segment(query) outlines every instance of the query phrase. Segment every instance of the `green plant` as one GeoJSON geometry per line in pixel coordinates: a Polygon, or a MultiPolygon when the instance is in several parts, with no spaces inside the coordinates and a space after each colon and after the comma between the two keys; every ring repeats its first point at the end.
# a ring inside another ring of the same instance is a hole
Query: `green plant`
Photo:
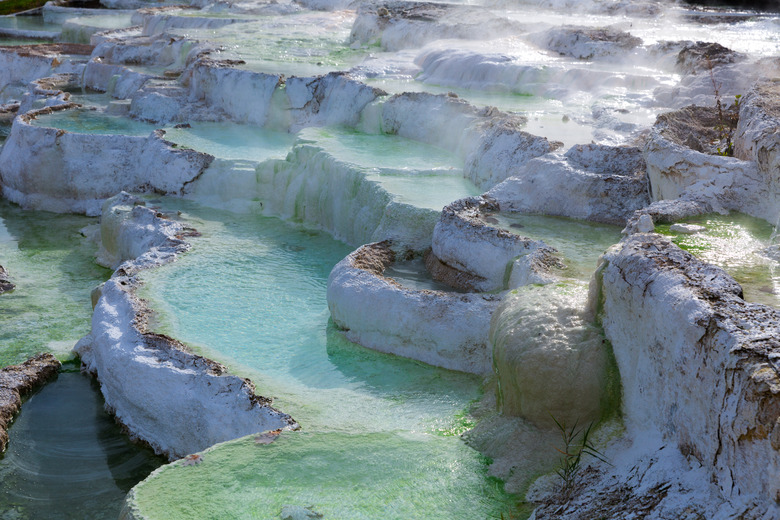
{"type": "Polygon", "coordinates": [[[561,434],[564,449],[555,448],[562,455],[559,466],[556,470],[556,474],[561,478],[563,498],[569,499],[577,477],[582,467],[583,456],[590,456],[608,464],[609,462],[591,442],[590,436],[594,423],[590,423],[587,427],[578,427],[578,420],[572,427],[568,428],[565,422],[561,423],[551,415],[552,418],[561,434]]]}
{"type": "Polygon", "coordinates": [[[712,62],[708,58],[707,63],[715,97],[718,123],[715,126],[717,136],[714,144],[717,144],[716,151],[718,155],[731,157],[734,155],[733,134],[737,124],[739,115],[739,107],[742,95],[736,95],[734,104],[724,110],[720,92],[720,85],[716,81],[714,75],[712,62]]]}

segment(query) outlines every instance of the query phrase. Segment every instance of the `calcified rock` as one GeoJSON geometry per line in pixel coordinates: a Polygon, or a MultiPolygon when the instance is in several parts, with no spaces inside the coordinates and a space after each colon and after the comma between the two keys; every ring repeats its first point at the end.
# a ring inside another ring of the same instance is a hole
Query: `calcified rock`
{"type": "Polygon", "coordinates": [[[519,31],[523,26],[478,7],[438,3],[398,1],[391,1],[378,4],[364,4],[359,7],[357,17],[350,35],[350,41],[362,44],[380,43],[383,49],[392,51],[420,47],[432,41],[447,38],[470,39],[480,39],[493,38],[519,31]]]}
{"type": "Polygon", "coordinates": [[[588,310],[588,289],[584,284],[558,284],[523,287],[508,294],[494,313],[491,322],[490,339],[493,350],[494,368],[498,378],[499,408],[503,414],[522,417],[541,427],[554,428],[553,417],[560,422],[572,425],[576,423],[587,424],[601,418],[608,391],[608,349],[599,331],[592,322],[594,317],[588,310]]]}
{"type": "MultiPolygon", "coordinates": [[[[49,380],[56,376],[61,364],[52,354],[44,353],[36,356],[19,365],[8,366],[0,370],[0,454],[4,451],[8,442],[7,429],[10,425],[16,413],[20,410],[22,403],[21,398],[49,380]]],[[[2,270],[0,266],[0,294],[2,291],[2,270]]]]}
{"type": "Polygon", "coordinates": [[[780,158],[780,135],[777,130],[780,126],[780,82],[776,79],[759,82],[744,96],[740,103],[740,115],[734,136],[735,156],[741,159],[755,161],[761,175],[765,180],[770,189],[769,196],[774,195],[774,203],[780,208],[780,158]]]}
{"type": "MultiPolygon", "coordinates": [[[[716,128],[722,123],[715,107],[687,107],[681,110],[659,116],[644,151],[652,196],[656,200],[681,198],[706,203],[713,210],[723,212],[732,210],[746,213],[774,223],[778,215],[778,206],[780,171],[777,166],[777,157],[768,151],[774,149],[771,143],[772,134],[758,129],[763,124],[765,129],[772,118],[757,118],[756,126],[744,125],[740,137],[740,153],[746,160],[714,154],[710,142],[718,139],[723,150],[726,146],[721,134],[716,128]],[[759,157],[765,159],[763,168],[754,160],[759,154],[752,155],[752,150],[762,150],[759,157]],[[755,143],[748,142],[755,138],[755,143]]],[[[746,110],[759,110],[754,99],[746,110]]],[[[724,118],[730,117],[725,110],[724,118]]]]}
{"type": "Polygon", "coordinates": [[[16,119],[9,136],[0,153],[0,183],[4,197],[27,208],[39,209],[57,212],[72,212],[98,215],[104,200],[122,190],[137,191],[153,191],[171,194],[180,193],[184,186],[199,176],[214,157],[191,150],[176,149],[162,139],[163,132],[157,131],[146,137],[70,133],[59,129],[31,125],[30,121],[40,115],[56,110],[75,109],[72,103],[27,113],[16,119]]]}
{"type": "Polygon", "coordinates": [[[713,43],[699,41],[687,44],[678,54],[676,65],[679,71],[687,74],[696,73],[702,73],[707,74],[716,66],[734,63],[745,60],[746,56],[731,50],[717,43],[713,43]]]}
{"type": "Polygon", "coordinates": [[[625,32],[613,27],[598,28],[574,26],[561,26],[531,36],[531,40],[543,47],[563,55],[585,60],[623,55],[641,44],[642,40],[625,32]]]}
{"type": "Polygon", "coordinates": [[[570,149],[565,155],[549,154],[529,161],[509,178],[489,191],[486,195],[496,200],[502,210],[507,211],[563,216],[610,224],[623,225],[632,213],[650,203],[642,151],[634,147],[615,147],[599,145],[578,145],[570,149]]]}
{"type": "Polygon", "coordinates": [[[605,255],[600,271],[604,331],[611,342],[623,384],[623,408],[627,437],[606,451],[614,467],[601,466],[602,474],[588,478],[573,501],[563,508],[548,505],[537,513],[537,518],[571,519],[595,516],[619,519],[632,518],[640,504],[651,518],[766,519],[779,517],[780,461],[778,434],[780,427],[780,379],[775,361],[780,354],[780,310],[743,301],[741,287],[720,268],[705,264],[659,235],[635,234],[605,255]],[[620,501],[612,500],[619,493],[620,501]]]}
{"type": "Polygon", "coordinates": [[[15,286],[11,281],[6,269],[0,266],[0,294],[13,290],[15,286]]]}
{"type": "Polygon", "coordinates": [[[450,369],[479,374],[490,374],[492,357],[488,345],[488,331],[491,314],[499,302],[499,298],[491,295],[449,293],[440,291],[416,290],[404,287],[383,275],[384,269],[395,261],[395,254],[387,242],[371,244],[361,247],[335,266],[328,279],[327,299],[333,321],[345,330],[346,337],[350,340],[372,349],[394,354],[450,369]]]}
{"type": "Polygon", "coordinates": [[[181,343],[169,337],[148,332],[145,323],[151,311],[134,294],[140,282],[132,275],[143,269],[171,261],[189,246],[171,234],[180,228],[141,206],[133,205],[138,201],[126,194],[121,194],[106,204],[106,229],[102,231],[105,252],[112,254],[115,261],[132,254],[139,256],[122,264],[109,281],[102,285],[93,296],[95,303],[91,333],[80,340],[73,350],[81,357],[83,369],[98,377],[108,410],[127,428],[130,436],[149,444],[155,451],[172,459],[200,451],[215,443],[266,430],[298,428],[293,418],[270,406],[270,399],[256,395],[252,381],[227,374],[225,366],[192,353],[181,343]]]}
{"type": "Polygon", "coordinates": [[[490,226],[482,218],[483,213],[500,210],[495,201],[483,197],[458,200],[444,208],[439,222],[435,225],[432,244],[432,254],[442,266],[435,265],[434,276],[442,281],[467,290],[489,291],[506,289],[513,276],[518,285],[529,283],[548,283],[556,278],[550,273],[551,267],[561,267],[553,255],[556,251],[542,242],[522,237],[516,234],[490,226]]]}

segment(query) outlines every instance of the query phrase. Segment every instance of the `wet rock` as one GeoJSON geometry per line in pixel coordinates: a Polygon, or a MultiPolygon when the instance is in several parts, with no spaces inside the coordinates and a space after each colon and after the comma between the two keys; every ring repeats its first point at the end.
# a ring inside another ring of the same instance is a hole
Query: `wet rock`
{"type": "Polygon", "coordinates": [[[7,270],[0,265],[0,294],[13,290],[15,286],[11,281],[9,276],[7,270]]]}
{"type": "Polygon", "coordinates": [[[600,419],[608,387],[607,372],[608,349],[597,328],[592,325],[593,316],[587,312],[588,288],[582,284],[559,284],[540,286],[527,286],[508,294],[494,313],[491,323],[490,338],[494,357],[493,362],[499,383],[499,408],[503,414],[523,417],[541,428],[556,428],[552,417],[571,426],[577,422],[584,425],[600,419]]]}
{"type": "Polygon", "coordinates": [[[61,364],[53,355],[46,353],[35,356],[19,365],[8,366],[0,370],[0,454],[4,451],[8,442],[7,429],[22,406],[21,398],[39,386],[44,384],[56,375],[61,364]]]}

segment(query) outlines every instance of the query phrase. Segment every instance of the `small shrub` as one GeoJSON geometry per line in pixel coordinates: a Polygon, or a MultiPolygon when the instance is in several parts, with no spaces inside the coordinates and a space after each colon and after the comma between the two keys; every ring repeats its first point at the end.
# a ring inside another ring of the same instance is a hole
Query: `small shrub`
{"type": "Polygon", "coordinates": [[[562,455],[559,466],[555,473],[561,478],[562,492],[565,499],[569,499],[577,477],[582,467],[583,456],[590,456],[608,464],[607,460],[592,443],[589,438],[594,424],[590,423],[587,427],[578,427],[578,421],[571,427],[567,427],[565,420],[562,424],[556,418],[551,416],[561,434],[564,449],[555,448],[562,455]]]}

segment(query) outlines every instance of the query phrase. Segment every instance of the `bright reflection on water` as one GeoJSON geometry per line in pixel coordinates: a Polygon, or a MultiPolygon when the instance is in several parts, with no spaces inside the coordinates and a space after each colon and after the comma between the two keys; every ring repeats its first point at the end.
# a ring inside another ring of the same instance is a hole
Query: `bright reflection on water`
{"type": "Polygon", "coordinates": [[[77,368],[71,367],[71,371],[60,374],[57,380],[44,387],[27,401],[9,431],[10,439],[6,453],[0,457],[0,519],[29,520],[79,519],[117,519],[126,492],[163,462],[149,450],[132,444],[120,428],[104,410],[98,384],[88,376],[80,374],[77,368]]]}
{"type": "Polygon", "coordinates": [[[73,215],[62,215],[44,212],[22,210],[7,201],[0,201],[0,264],[7,269],[16,287],[14,291],[0,295],[0,367],[21,362],[38,352],[49,351],[62,358],[68,357],[73,346],[79,338],[89,332],[91,310],[90,291],[109,277],[110,271],[94,264],[95,246],[82,237],[79,230],[88,225],[96,223],[96,219],[73,215]]]}
{"type": "Polygon", "coordinates": [[[313,505],[332,518],[377,518],[380,511],[400,511],[396,518],[430,518],[431,511],[441,511],[446,518],[494,518],[506,499],[485,476],[485,462],[456,436],[471,424],[463,411],[479,394],[479,378],[444,370],[368,350],[347,342],[338,331],[329,328],[325,291],[329,270],[351,250],[325,235],[296,228],[274,219],[208,210],[183,201],[164,200],[164,208],[183,210],[183,217],[204,235],[192,240],[193,250],[179,258],[176,263],[144,274],[145,288],[142,293],[159,313],[158,329],[196,346],[203,354],[227,363],[234,371],[252,377],[260,394],[275,397],[274,405],[293,416],[302,426],[302,433],[285,434],[279,443],[256,448],[250,440],[216,449],[196,471],[203,468],[210,477],[195,487],[180,467],[169,467],[138,489],[138,500],[152,511],[165,510],[166,518],[182,517],[192,499],[207,508],[225,505],[237,516],[253,510],[259,519],[276,517],[282,504],[313,505]]]}
{"type": "Polygon", "coordinates": [[[657,226],[657,231],[671,236],[674,243],[705,261],[723,268],[742,285],[745,300],[780,307],[780,258],[774,258],[769,255],[769,248],[772,244],[773,226],[762,220],[737,213],[729,215],[709,215],[685,220],[686,222],[704,226],[708,229],[704,232],[690,235],[671,232],[668,225],[657,226]]]}

